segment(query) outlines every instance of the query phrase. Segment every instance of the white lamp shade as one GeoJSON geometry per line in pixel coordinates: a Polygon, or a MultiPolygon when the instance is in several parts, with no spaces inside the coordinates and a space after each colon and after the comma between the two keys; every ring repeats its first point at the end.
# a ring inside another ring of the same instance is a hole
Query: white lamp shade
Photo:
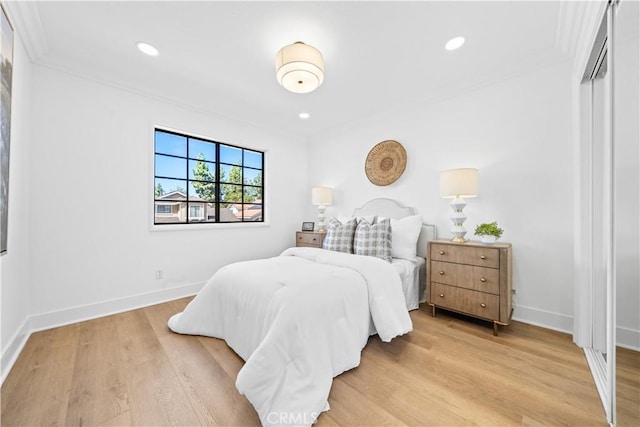
{"type": "Polygon", "coordinates": [[[442,172],[440,175],[440,193],[442,198],[454,198],[461,197],[465,198],[476,197],[478,193],[478,170],[473,168],[462,168],[460,169],[454,169],[442,172]]]}
{"type": "Polygon", "coordinates": [[[277,79],[280,84],[288,90],[295,93],[307,93],[312,91],[321,85],[324,79],[324,60],[320,51],[313,47],[297,41],[296,43],[284,47],[276,54],[276,63],[277,79]]]}
{"type": "Polygon", "coordinates": [[[316,187],[312,189],[312,205],[332,205],[332,192],[331,188],[323,187],[316,187]]]}

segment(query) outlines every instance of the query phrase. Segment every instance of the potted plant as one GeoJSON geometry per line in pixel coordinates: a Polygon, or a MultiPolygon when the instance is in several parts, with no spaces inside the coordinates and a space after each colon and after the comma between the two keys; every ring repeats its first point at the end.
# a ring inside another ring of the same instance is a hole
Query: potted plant
{"type": "Polygon", "coordinates": [[[474,234],[480,236],[481,243],[486,244],[491,244],[493,243],[502,236],[504,230],[498,227],[497,221],[490,223],[483,223],[478,225],[475,229],[474,234]]]}

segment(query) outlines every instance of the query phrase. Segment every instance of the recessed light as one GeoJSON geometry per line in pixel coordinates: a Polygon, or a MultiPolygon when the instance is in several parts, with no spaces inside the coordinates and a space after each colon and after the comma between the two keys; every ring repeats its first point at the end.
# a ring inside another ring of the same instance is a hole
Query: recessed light
{"type": "Polygon", "coordinates": [[[310,114],[306,112],[303,112],[299,114],[299,118],[302,119],[308,119],[310,116],[310,114]]]}
{"type": "Polygon", "coordinates": [[[135,44],[139,50],[144,53],[151,56],[157,56],[159,52],[158,51],[155,47],[147,43],[143,42],[139,42],[135,44]]]}
{"type": "Polygon", "coordinates": [[[449,40],[445,45],[445,49],[451,51],[451,50],[455,50],[461,47],[465,42],[465,38],[461,36],[457,36],[449,40]]]}

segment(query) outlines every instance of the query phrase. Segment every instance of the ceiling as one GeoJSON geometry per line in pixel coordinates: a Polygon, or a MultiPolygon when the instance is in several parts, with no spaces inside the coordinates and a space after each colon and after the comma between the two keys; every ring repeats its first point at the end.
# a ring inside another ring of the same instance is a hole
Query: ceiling
{"type": "Polygon", "coordinates": [[[574,20],[569,1],[373,2],[240,2],[128,1],[16,2],[6,1],[30,58],[35,63],[69,72],[201,111],[218,114],[301,137],[309,137],[378,115],[436,101],[484,85],[568,59],[566,23],[574,20]],[[291,94],[278,84],[275,77],[275,56],[280,47],[300,40],[319,49],[325,57],[325,81],[319,89],[307,94],[291,94]],[[143,55],[135,47],[137,41],[149,42],[161,52],[156,58],[143,55]],[[445,51],[444,43],[458,34],[466,37],[467,43],[457,51],[445,51]],[[297,116],[303,110],[311,115],[306,121],[297,116]]]}

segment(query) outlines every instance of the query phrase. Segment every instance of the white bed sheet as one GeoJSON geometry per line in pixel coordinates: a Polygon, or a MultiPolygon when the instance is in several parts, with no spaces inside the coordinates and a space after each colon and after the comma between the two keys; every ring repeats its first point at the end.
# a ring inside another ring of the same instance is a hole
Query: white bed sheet
{"type": "Polygon", "coordinates": [[[421,257],[417,257],[412,260],[405,259],[393,258],[391,264],[400,276],[402,284],[403,292],[405,296],[406,307],[408,311],[418,309],[420,303],[426,301],[426,260],[421,257]]]}

